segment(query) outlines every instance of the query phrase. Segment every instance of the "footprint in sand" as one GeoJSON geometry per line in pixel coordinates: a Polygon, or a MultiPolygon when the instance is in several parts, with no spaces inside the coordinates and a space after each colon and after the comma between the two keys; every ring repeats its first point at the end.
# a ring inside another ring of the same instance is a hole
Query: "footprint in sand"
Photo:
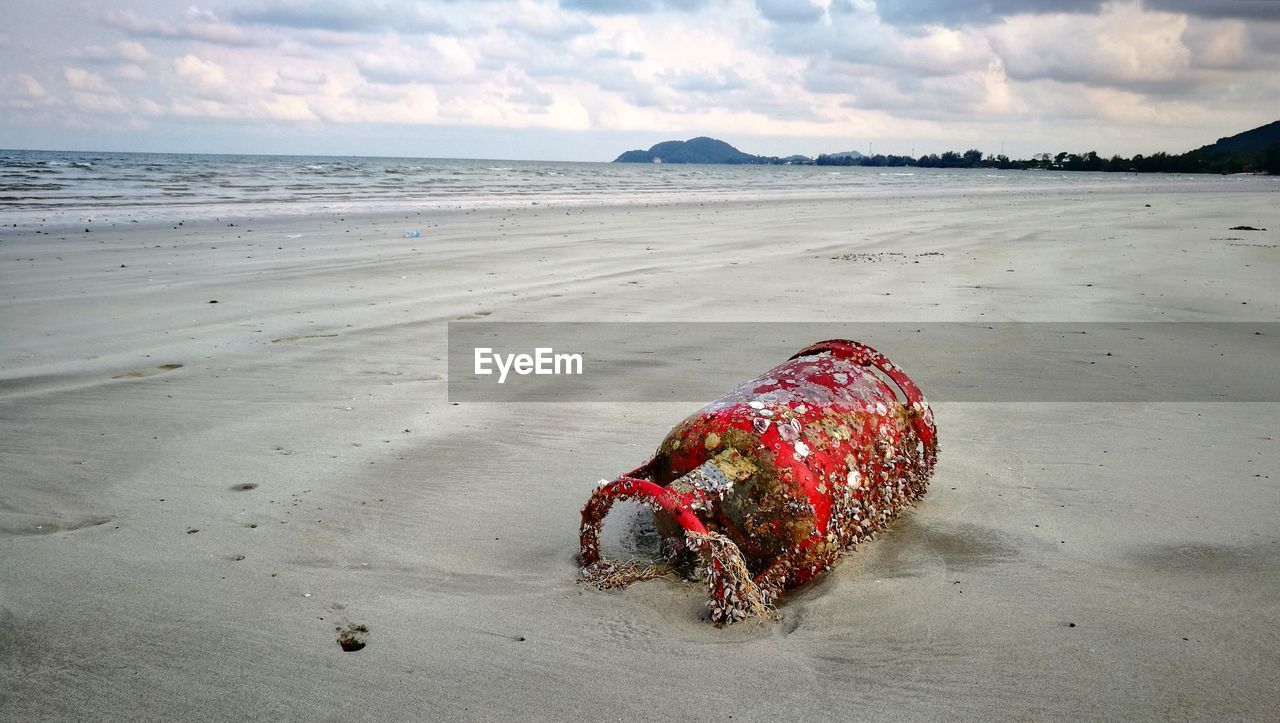
{"type": "Polygon", "coordinates": [[[115,379],[140,378],[152,376],[175,370],[183,367],[182,364],[171,363],[173,364],[166,364],[146,369],[136,370],[116,375],[111,378],[115,379]]]}
{"type": "Polygon", "coordinates": [[[330,338],[340,336],[336,333],[332,333],[328,334],[321,334],[301,335],[280,337],[272,340],[272,343],[289,343],[306,339],[325,338],[330,338]]]}
{"type": "Polygon", "coordinates": [[[0,526],[0,531],[21,535],[46,535],[61,532],[67,532],[96,527],[110,523],[113,518],[106,516],[91,516],[77,519],[51,520],[14,528],[0,526]]]}

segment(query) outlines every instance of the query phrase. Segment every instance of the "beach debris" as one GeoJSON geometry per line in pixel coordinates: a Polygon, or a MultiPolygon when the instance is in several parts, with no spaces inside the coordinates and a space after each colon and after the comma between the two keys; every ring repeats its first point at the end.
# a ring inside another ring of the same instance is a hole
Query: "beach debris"
{"type": "Polygon", "coordinates": [[[419,238],[421,235],[421,231],[418,229],[415,229],[404,232],[403,237],[406,238],[419,238]]]}
{"type": "Polygon", "coordinates": [[[937,437],[932,411],[918,387],[903,371],[874,349],[854,341],[829,340],[806,347],[783,364],[742,385],[683,420],[667,436],[649,461],[614,481],[602,481],[581,512],[579,581],[602,589],[619,588],[641,580],[696,575],[707,584],[709,617],[718,626],[751,617],[779,618],[774,605],[783,592],[817,578],[858,543],[870,539],[923,496],[937,459],[937,437]],[[619,500],[634,500],[652,509],[666,559],[658,563],[612,561],[601,557],[599,534],[609,510],[619,500]]]}
{"type": "Polygon", "coordinates": [[[898,259],[903,261],[928,257],[943,256],[943,252],[926,252],[911,254],[889,251],[890,252],[845,253],[830,257],[831,260],[856,261],[874,263],[892,259],[898,259]]]}
{"type": "Polygon", "coordinates": [[[349,624],[344,628],[338,625],[335,629],[338,633],[337,641],[341,648],[345,652],[356,652],[366,647],[369,630],[368,626],[363,624],[349,624]]]}

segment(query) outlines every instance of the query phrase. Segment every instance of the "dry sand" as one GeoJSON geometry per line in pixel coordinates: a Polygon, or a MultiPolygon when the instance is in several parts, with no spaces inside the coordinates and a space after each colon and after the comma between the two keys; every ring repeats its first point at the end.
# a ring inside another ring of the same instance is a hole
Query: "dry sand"
{"type": "Polygon", "coordinates": [[[701,620],[702,589],[659,580],[607,594],[575,585],[577,513],[597,479],[630,470],[694,404],[450,404],[445,396],[445,322],[463,317],[514,320],[1275,320],[1280,317],[1280,195],[1251,193],[1010,194],[941,198],[488,211],[151,225],[103,222],[47,235],[20,229],[0,234],[0,709],[4,718],[726,718],[731,717],[1280,718],[1280,415],[1276,404],[936,404],[943,457],[926,502],[819,582],[784,599],[782,623],[750,622],[719,630],[701,620]],[[832,255],[940,252],[917,263],[831,260],[832,255]],[[335,629],[367,625],[363,650],[343,653],[335,629]],[[1239,223],[1271,231],[1228,232],[1239,223]]]}

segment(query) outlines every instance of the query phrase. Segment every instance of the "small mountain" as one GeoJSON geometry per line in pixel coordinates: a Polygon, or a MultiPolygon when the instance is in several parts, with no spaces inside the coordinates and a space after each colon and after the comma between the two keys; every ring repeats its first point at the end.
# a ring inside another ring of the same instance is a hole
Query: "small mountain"
{"type": "Polygon", "coordinates": [[[627,163],[696,163],[719,164],[764,164],[777,162],[772,158],[752,155],[740,151],[726,142],[708,137],[698,137],[683,141],[668,141],[656,144],[646,151],[640,150],[627,151],[619,156],[614,162],[627,163]]]}
{"type": "Polygon", "coordinates": [[[839,159],[845,159],[858,160],[863,158],[866,156],[855,150],[849,150],[851,151],[846,151],[829,154],[825,154],[828,158],[839,159]]]}
{"type": "Polygon", "coordinates": [[[1280,142],[1280,120],[1228,137],[1220,138],[1216,143],[1201,147],[1198,151],[1210,155],[1214,155],[1235,153],[1245,155],[1260,155],[1264,153],[1272,146],[1280,142]]]}

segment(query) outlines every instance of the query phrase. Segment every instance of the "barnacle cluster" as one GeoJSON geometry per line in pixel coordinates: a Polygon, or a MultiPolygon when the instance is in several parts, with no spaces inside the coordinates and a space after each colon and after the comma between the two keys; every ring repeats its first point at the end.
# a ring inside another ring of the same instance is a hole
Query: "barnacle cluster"
{"type": "MultiPolygon", "coordinates": [[[[776,616],[772,605],[783,592],[828,571],[840,556],[879,533],[903,510],[922,498],[936,461],[937,448],[931,410],[909,379],[876,353],[874,360],[912,391],[904,402],[861,358],[852,359],[821,351],[780,366],[699,410],[674,428],[648,463],[611,485],[610,497],[635,499],[653,506],[658,530],[666,539],[670,565],[691,567],[708,583],[710,619],[727,624],[748,616],[776,616]],[[641,481],[660,491],[656,497],[639,494],[641,481]],[[696,514],[696,522],[676,517],[696,514]]],[[[601,568],[597,539],[604,512],[589,502],[583,519],[584,580],[616,587],[626,576],[658,576],[644,568],[601,568]]]]}

